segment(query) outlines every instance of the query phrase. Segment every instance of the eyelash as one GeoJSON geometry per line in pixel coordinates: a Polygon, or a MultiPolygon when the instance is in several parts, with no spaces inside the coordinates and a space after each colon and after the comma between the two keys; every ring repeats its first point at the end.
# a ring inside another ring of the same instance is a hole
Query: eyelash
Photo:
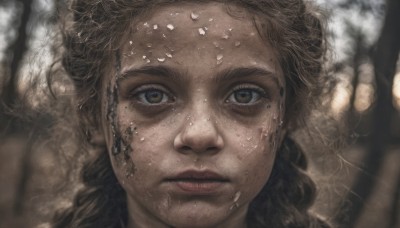
{"type": "Polygon", "coordinates": [[[228,96],[225,100],[225,102],[230,103],[229,98],[230,98],[235,95],[235,93],[242,91],[251,92],[253,96],[255,92],[257,96],[259,96],[256,101],[251,102],[250,104],[246,103],[238,103],[238,105],[245,106],[252,105],[259,102],[262,99],[269,99],[269,95],[268,94],[265,90],[260,87],[255,85],[246,84],[242,84],[237,86],[231,90],[228,96]]]}
{"type": "MultiPolygon", "coordinates": [[[[176,101],[176,97],[167,89],[164,86],[156,84],[149,84],[140,86],[134,89],[130,93],[129,98],[134,106],[143,112],[149,114],[149,115],[159,113],[161,112],[171,105],[176,101]],[[155,103],[148,100],[153,98],[157,101],[155,103]],[[156,97],[151,97],[151,91],[159,94],[152,94],[156,97]],[[157,97],[157,95],[161,95],[163,97],[157,97]]],[[[268,102],[270,98],[269,94],[262,88],[256,85],[250,84],[240,84],[231,89],[228,94],[224,101],[227,107],[228,107],[233,111],[240,114],[246,115],[257,112],[262,106],[262,104],[268,102]],[[247,95],[251,95],[250,100],[243,102],[238,101],[236,96],[238,92],[245,92],[244,96],[246,96],[241,98],[248,99],[247,95]]]]}
{"type": "Polygon", "coordinates": [[[136,99],[137,103],[141,104],[145,106],[157,106],[166,104],[174,102],[175,100],[174,96],[166,89],[162,86],[158,85],[144,85],[132,90],[130,97],[132,99],[136,99]],[[163,99],[159,102],[152,103],[147,100],[146,93],[150,93],[151,92],[157,92],[161,93],[163,99]]]}

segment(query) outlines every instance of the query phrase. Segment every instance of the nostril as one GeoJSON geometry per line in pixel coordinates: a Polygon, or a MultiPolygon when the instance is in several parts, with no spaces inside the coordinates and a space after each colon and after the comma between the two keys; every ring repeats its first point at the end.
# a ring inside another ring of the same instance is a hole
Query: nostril
{"type": "Polygon", "coordinates": [[[183,146],[181,149],[184,151],[188,151],[192,149],[188,146],[183,146]]]}

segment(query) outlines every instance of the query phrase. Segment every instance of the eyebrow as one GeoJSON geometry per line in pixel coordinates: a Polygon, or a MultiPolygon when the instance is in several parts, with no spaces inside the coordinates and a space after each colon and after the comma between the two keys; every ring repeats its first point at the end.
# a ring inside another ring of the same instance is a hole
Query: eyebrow
{"type": "MultiPolygon", "coordinates": [[[[240,79],[244,77],[253,76],[257,76],[269,78],[271,80],[279,86],[280,84],[276,74],[266,69],[258,67],[239,67],[235,68],[229,68],[217,73],[216,77],[214,79],[216,83],[220,82],[240,79]]],[[[121,72],[118,82],[122,81],[128,78],[137,76],[141,74],[146,75],[169,78],[173,78],[184,82],[186,77],[182,76],[187,74],[186,72],[178,71],[172,68],[165,66],[159,66],[144,66],[144,67],[128,69],[121,72]]]]}
{"type": "Polygon", "coordinates": [[[139,75],[141,74],[154,76],[167,77],[177,78],[182,79],[183,72],[180,72],[168,67],[164,66],[145,66],[143,67],[137,68],[133,68],[122,71],[118,80],[118,81],[122,81],[130,77],[134,77],[139,75]]]}
{"type": "Polygon", "coordinates": [[[238,79],[240,79],[244,77],[255,76],[265,77],[270,79],[271,80],[279,86],[280,86],[280,84],[277,75],[269,70],[258,67],[239,67],[237,68],[229,68],[219,73],[218,74],[216,78],[215,77],[216,82],[227,81],[238,79]]]}

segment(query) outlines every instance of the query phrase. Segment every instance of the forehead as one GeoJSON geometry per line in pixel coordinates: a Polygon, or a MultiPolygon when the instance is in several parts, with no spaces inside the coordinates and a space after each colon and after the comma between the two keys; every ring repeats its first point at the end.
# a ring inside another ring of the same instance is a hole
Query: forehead
{"type": "Polygon", "coordinates": [[[275,71],[278,65],[276,59],[274,49],[270,47],[267,41],[261,38],[255,25],[257,18],[245,9],[241,7],[230,4],[212,2],[208,3],[187,3],[173,4],[156,7],[134,19],[131,29],[122,43],[122,50],[125,58],[122,59],[122,65],[128,65],[135,67],[148,64],[166,64],[185,65],[194,69],[204,70],[204,66],[217,65],[222,62],[226,65],[240,65],[244,66],[263,64],[262,68],[266,68],[270,71],[275,71]]]}
{"type": "Polygon", "coordinates": [[[224,39],[228,40],[232,35],[244,37],[251,39],[251,37],[259,38],[256,34],[256,29],[254,25],[252,16],[244,9],[233,5],[213,2],[209,3],[189,3],[173,4],[155,8],[134,20],[133,33],[136,43],[150,39],[161,42],[168,41],[178,41],[183,42],[192,37],[197,43],[214,38],[219,39],[224,39]]]}

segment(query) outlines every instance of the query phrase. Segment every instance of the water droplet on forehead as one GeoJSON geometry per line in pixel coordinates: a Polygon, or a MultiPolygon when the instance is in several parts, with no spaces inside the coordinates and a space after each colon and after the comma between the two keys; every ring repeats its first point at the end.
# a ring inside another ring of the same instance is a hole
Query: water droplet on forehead
{"type": "Polygon", "coordinates": [[[156,59],[160,62],[164,62],[165,60],[165,58],[158,58],[156,59]]]}
{"type": "Polygon", "coordinates": [[[147,43],[146,45],[149,49],[150,47],[151,49],[152,45],[151,43],[147,43]]]}
{"type": "Polygon", "coordinates": [[[205,31],[203,28],[199,28],[198,31],[200,35],[205,35],[206,32],[205,31]]]}
{"type": "Polygon", "coordinates": [[[217,56],[217,60],[222,60],[223,56],[222,54],[218,54],[217,56]]]}
{"type": "Polygon", "coordinates": [[[158,25],[156,24],[154,24],[153,27],[154,30],[157,30],[158,29],[158,25]]]}
{"type": "Polygon", "coordinates": [[[199,15],[193,12],[192,11],[191,15],[190,15],[192,20],[197,20],[199,17],[199,15]]]}
{"type": "Polygon", "coordinates": [[[167,28],[172,31],[173,30],[176,28],[171,24],[169,24],[168,23],[167,28]]]}
{"type": "Polygon", "coordinates": [[[148,57],[145,55],[144,54],[142,58],[145,59],[148,57]]]}
{"type": "Polygon", "coordinates": [[[131,41],[130,39],[129,44],[132,45],[133,43],[132,39],[131,41]]]}
{"type": "Polygon", "coordinates": [[[151,62],[150,59],[146,59],[146,61],[145,59],[146,63],[150,63],[151,62]]]}
{"type": "Polygon", "coordinates": [[[172,58],[172,54],[168,53],[165,53],[165,54],[168,58],[172,58]]]}
{"type": "Polygon", "coordinates": [[[164,34],[162,34],[163,38],[166,38],[166,35],[164,34]]]}
{"type": "Polygon", "coordinates": [[[224,34],[222,37],[222,39],[227,39],[225,40],[229,39],[229,35],[228,34],[224,34]]]}
{"type": "Polygon", "coordinates": [[[241,43],[240,41],[236,41],[235,44],[236,47],[238,47],[242,44],[241,43]]]}
{"type": "Polygon", "coordinates": [[[139,140],[142,142],[146,139],[143,137],[139,140]]]}
{"type": "Polygon", "coordinates": [[[190,122],[189,125],[192,126],[193,124],[194,123],[190,122]]]}
{"type": "Polygon", "coordinates": [[[144,27],[149,27],[149,23],[146,22],[144,23],[143,24],[144,27]]]}
{"type": "Polygon", "coordinates": [[[212,22],[214,19],[213,18],[209,18],[209,22],[212,22]]]}

